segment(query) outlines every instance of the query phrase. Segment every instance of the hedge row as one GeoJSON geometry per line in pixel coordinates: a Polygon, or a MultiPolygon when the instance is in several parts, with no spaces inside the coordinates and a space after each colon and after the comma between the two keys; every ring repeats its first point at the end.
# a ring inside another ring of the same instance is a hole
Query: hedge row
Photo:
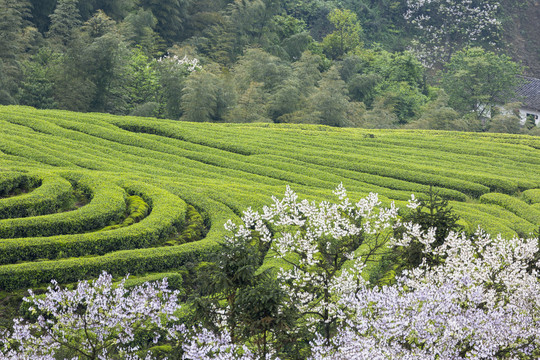
{"type": "Polygon", "coordinates": [[[200,199],[199,205],[208,210],[211,223],[216,225],[212,227],[204,240],[175,246],[141,249],[112,252],[102,256],[72,258],[53,261],[44,261],[5,265],[0,266],[0,289],[11,291],[17,289],[27,288],[50,282],[51,279],[55,279],[60,283],[69,283],[84,279],[96,277],[104,270],[116,277],[122,277],[128,274],[144,274],[148,272],[163,272],[178,269],[188,262],[197,262],[208,258],[211,253],[216,250],[218,241],[223,238],[225,231],[222,226],[229,218],[234,218],[235,214],[227,208],[220,204],[208,199],[200,199]]]}
{"type": "Polygon", "coordinates": [[[138,183],[122,182],[128,192],[137,194],[153,207],[150,214],[139,222],[133,225],[113,230],[95,232],[83,234],[63,235],[59,236],[0,240],[0,264],[10,264],[22,261],[33,261],[39,259],[52,259],[90,255],[102,255],[112,251],[143,248],[157,245],[166,240],[170,234],[183,224],[186,211],[186,203],[176,196],[162,189],[138,183]]]}
{"type": "MultiPolygon", "coordinates": [[[[291,183],[316,185],[314,181],[309,179],[324,179],[334,186],[344,177],[361,182],[360,186],[364,192],[374,185],[381,186],[376,191],[383,193],[385,188],[418,192],[426,192],[429,186],[392,178],[354,171],[350,171],[344,176],[345,170],[329,166],[321,166],[277,155],[240,156],[235,154],[230,154],[225,157],[221,154],[216,154],[215,149],[199,149],[202,151],[183,151],[183,156],[212,165],[223,166],[268,177],[273,177],[291,183]],[[305,175],[310,176],[305,179],[305,175]]],[[[465,200],[465,196],[457,190],[441,189],[444,196],[450,199],[465,200]]],[[[180,142],[172,142],[167,139],[159,139],[160,143],[170,144],[173,152],[178,152],[178,146],[172,149],[172,145],[176,145],[180,142]]],[[[153,130],[144,128],[145,132],[149,133],[153,130]]],[[[142,136],[146,141],[152,137],[142,136]]],[[[155,133],[164,133],[156,128],[155,133]]],[[[331,185],[322,185],[327,188],[331,185]]],[[[172,134],[167,133],[172,139],[172,134]]]]}
{"type": "Polygon", "coordinates": [[[40,176],[41,185],[31,192],[26,194],[5,199],[0,199],[0,219],[15,218],[42,215],[54,213],[66,206],[71,199],[73,190],[70,182],[58,176],[51,174],[40,176]]]}
{"type": "Polygon", "coordinates": [[[524,191],[522,194],[524,199],[528,202],[532,204],[535,204],[540,203],[540,189],[531,189],[524,191]]]}
{"type": "Polygon", "coordinates": [[[55,124],[42,119],[30,119],[14,116],[9,119],[15,124],[24,124],[24,127],[18,131],[16,135],[10,135],[10,138],[17,141],[4,144],[6,150],[18,155],[57,166],[61,166],[70,168],[79,167],[87,169],[119,171],[118,163],[113,160],[113,155],[121,155],[121,153],[115,154],[111,154],[110,149],[99,144],[99,140],[86,135],[86,138],[80,136],[81,134],[77,132],[64,129],[55,124]],[[91,144],[91,146],[79,146],[85,143],[91,144]],[[30,132],[29,128],[35,130],[30,132]]]}
{"type": "Polygon", "coordinates": [[[102,271],[106,271],[114,276],[123,276],[129,273],[134,274],[140,274],[148,272],[160,272],[178,268],[189,261],[198,262],[207,257],[215,248],[215,243],[203,242],[197,242],[171,247],[164,247],[113,252],[102,256],[88,257],[83,257],[53,261],[44,261],[0,266],[0,288],[9,291],[27,287],[31,287],[48,282],[52,279],[56,279],[60,283],[67,283],[89,278],[97,277],[102,271]]]}
{"type": "MultiPolygon", "coordinates": [[[[280,156],[301,160],[308,164],[317,164],[326,165],[334,169],[341,166],[342,162],[336,162],[335,159],[342,159],[347,158],[346,164],[354,163],[357,167],[353,168],[345,166],[345,169],[387,177],[405,180],[411,180],[422,183],[422,179],[405,175],[402,173],[394,171],[393,169],[407,170],[418,175],[423,175],[427,172],[435,173],[439,170],[432,166],[421,166],[413,164],[409,164],[403,169],[403,164],[393,161],[389,161],[382,156],[377,158],[368,156],[358,155],[353,151],[349,153],[345,152],[335,153],[325,153],[319,150],[314,152],[315,143],[309,148],[302,149],[295,141],[294,149],[290,148],[290,141],[286,147],[281,144],[265,144],[260,146],[268,151],[271,149],[273,153],[280,153],[280,156]],[[320,158],[325,159],[321,162],[320,158]],[[324,154],[324,158],[320,157],[324,154]]],[[[489,188],[469,181],[451,181],[457,178],[444,177],[434,174],[419,177],[421,178],[431,178],[423,184],[435,184],[445,187],[449,187],[458,191],[464,188],[466,192],[473,196],[478,196],[489,191],[489,188]]],[[[487,179],[486,183],[513,191],[517,190],[517,186],[514,182],[499,178],[500,179],[487,179]]],[[[246,162],[253,162],[254,157],[246,157],[246,162]]],[[[268,134],[261,138],[268,140],[268,134]]],[[[474,180],[480,179],[475,177],[474,180]]]]}
{"type": "Polygon", "coordinates": [[[131,288],[142,285],[147,282],[161,282],[165,277],[167,280],[168,288],[174,290],[183,290],[183,278],[181,274],[177,272],[163,272],[161,273],[153,273],[147,274],[140,276],[129,276],[124,285],[125,288],[131,288]]]}
{"type": "MultiPolygon", "coordinates": [[[[226,158],[221,151],[209,148],[203,149],[199,145],[199,149],[208,151],[194,151],[183,149],[167,144],[166,139],[155,140],[150,137],[143,137],[130,134],[121,134],[113,133],[96,125],[87,125],[77,125],[78,128],[93,135],[115,140],[127,145],[135,144],[149,150],[160,149],[166,153],[190,159],[221,168],[226,168],[276,179],[291,183],[328,188],[332,187],[342,179],[335,174],[331,174],[333,169],[322,169],[310,164],[296,165],[281,161],[271,161],[254,157],[248,157],[235,154],[228,154],[226,158]]],[[[448,198],[464,200],[465,196],[455,190],[443,191],[448,198]]],[[[427,185],[408,183],[415,186],[405,186],[410,191],[426,191],[427,185]]],[[[374,176],[370,179],[378,178],[379,182],[390,182],[395,179],[374,176]]],[[[368,192],[371,184],[365,183],[359,185],[362,191],[368,192]]],[[[394,184],[399,181],[406,183],[400,180],[395,180],[392,188],[402,190],[394,184]]],[[[148,154],[163,159],[163,154],[148,154]]],[[[357,181],[354,174],[348,177],[357,181]]],[[[153,132],[146,127],[144,132],[153,132]]],[[[243,177],[242,174],[235,174],[233,176],[243,177]]],[[[253,180],[264,181],[265,178],[253,180]]],[[[386,184],[376,184],[382,187],[386,184]]],[[[201,167],[195,163],[194,167],[201,167]]],[[[173,158],[169,162],[174,163],[173,158]]],[[[135,150],[129,149],[130,153],[135,150]]],[[[220,168],[219,172],[224,172],[220,168]]]]}
{"type": "MultiPolygon", "coordinates": [[[[41,163],[54,166],[63,167],[72,167],[72,164],[61,157],[50,155],[48,149],[43,145],[36,142],[33,144],[24,145],[22,140],[26,140],[25,138],[14,134],[10,134],[9,137],[3,135],[2,141],[0,141],[0,151],[2,151],[9,154],[22,156],[41,163]]],[[[0,129],[3,125],[0,121],[0,129]]]]}
{"type": "Polygon", "coordinates": [[[490,191],[486,186],[454,178],[445,177],[419,171],[413,171],[408,169],[401,164],[389,163],[382,161],[376,164],[353,158],[349,159],[345,156],[327,157],[323,157],[304,154],[291,155],[296,159],[311,163],[339,168],[382,176],[394,178],[426,185],[430,185],[452,189],[456,190],[473,197],[478,197],[490,191]]]}
{"type": "Polygon", "coordinates": [[[31,176],[25,173],[13,172],[0,172],[0,198],[5,197],[17,189],[24,189],[28,190],[36,187],[40,185],[40,179],[36,176],[31,176]]]}
{"type": "MultiPolygon", "coordinates": [[[[302,176],[285,174],[290,169],[276,170],[276,167],[263,166],[253,166],[253,158],[240,155],[228,153],[228,157],[220,156],[216,156],[216,149],[208,148],[207,152],[198,152],[192,151],[174,152],[177,156],[191,158],[209,164],[243,171],[262,175],[263,176],[270,176],[284,181],[302,184],[327,187],[328,186],[320,184],[315,184],[316,180],[311,175],[307,180],[302,176]],[[246,162],[238,161],[244,158],[246,162]]],[[[110,126],[105,126],[103,121],[97,122],[90,124],[82,123],[66,120],[58,120],[62,125],[71,128],[75,128],[86,133],[112,140],[119,141],[123,144],[135,144],[141,137],[133,134],[113,132],[110,131],[110,126]]],[[[500,189],[506,192],[511,193],[517,189],[518,185],[515,181],[506,179],[492,175],[488,177],[475,175],[462,172],[458,174],[454,172],[450,171],[446,173],[446,178],[459,175],[460,180],[466,177],[475,182],[481,182],[493,189],[500,189]]],[[[164,124],[167,128],[165,131],[169,133],[170,137],[180,138],[185,137],[186,132],[183,127],[179,130],[172,125],[164,124]],[[178,132],[183,132],[184,135],[180,134],[173,134],[174,128],[178,132]]],[[[415,173],[420,171],[433,173],[430,177],[437,177],[442,174],[433,174],[436,170],[432,167],[422,166],[418,169],[412,165],[411,169],[415,173]]],[[[455,188],[464,186],[463,182],[455,185],[445,186],[447,182],[449,182],[439,178],[431,182],[443,187],[450,187],[455,190],[462,190],[455,188]]],[[[143,147],[149,149],[159,149],[159,142],[155,141],[152,143],[145,138],[143,147]]],[[[401,176],[394,176],[394,174],[386,172],[383,177],[409,180],[401,176]]],[[[483,193],[479,188],[468,191],[469,195],[476,196],[483,193]]],[[[147,125],[141,125],[147,127],[142,130],[149,132],[163,133],[163,129],[149,129],[147,125]]],[[[366,157],[363,162],[379,164],[377,163],[373,157],[366,157]]],[[[384,167],[398,167],[395,161],[387,162],[384,167]]],[[[226,127],[225,130],[238,129],[226,127]]],[[[456,194],[452,197],[457,199],[456,194]]],[[[118,120],[127,122],[129,120],[118,120]]],[[[297,170],[292,172],[298,174],[297,170]]],[[[123,127],[130,127],[124,124],[123,127]]],[[[172,153],[168,149],[166,152],[172,153]]],[[[413,179],[416,183],[418,179],[413,179]]],[[[384,183],[379,185],[384,187],[384,183]]],[[[280,148],[284,151],[287,149],[280,148]]]]}
{"type": "MultiPolygon", "coordinates": [[[[226,159],[205,165],[205,161],[190,160],[190,155],[180,149],[176,149],[171,146],[165,146],[159,141],[148,141],[128,132],[114,131],[100,125],[80,123],[66,120],[57,120],[57,123],[68,128],[75,128],[84,133],[61,133],[67,131],[63,128],[51,130],[41,123],[31,125],[43,131],[58,133],[59,132],[68,137],[74,136],[78,138],[86,136],[94,142],[93,147],[101,148],[101,144],[106,144],[109,148],[105,157],[113,159],[117,164],[118,168],[136,169],[140,172],[149,172],[150,169],[160,175],[174,175],[179,172],[204,177],[215,177],[216,173],[245,181],[260,182],[265,179],[260,176],[236,170],[234,166],[228,167],[223,164],[226,159]],[[141,168],[141,164],[146,165],[141,168]]],[[[245,164],[239,163],[237,167],[241,166],[248,168],[245,164]]],[[[195,154],[192,151],[188,153],[195,154]]]]}
{"type": "Polygon", "coordinates": [[[517,232],[512,228],[510,224],[486,213],[481,210],[485,210],[472,206],[474,204],[460,203],[452,203],[452,206],[459,215],[461,219],[460,224],[465,226],[465,231],[472,233],[476,232],[479,227],[493,235],[501,234],[505,237],[513,237],[517,232]]]}
{"type": "MultiPolygon", "coordinates": [[[[504,226],[519,234],[527,234],[534,230],[535,228],[533,224],[525,219],[506,209],[493,204],[486,204],[475,203],[471,204],[466,204],[468,209],[475,212],[475,215],[480,214],[488,218],[482,226],[494,233],[495,229],[497,229],[497,224],[504,226]]],[[[505,233],[507,237],[512,237],[514,234],[505,233]]]]}
{"type": "Polygon", "coordinates": [[[533,208],[529,205],[520,199],[503,194],[497,193],[484,194],[480,199],[481,202],[484,203],[494,204],[506,209],[520,217],[530,222],[535,225],[540,225],[540,212],[533,208]]]}
{"type": "Polygon", "coordinates": [[[39,237],[66,234],[71,234],[84,232],[105,227],[112,221],[116,221],[122,217],[125,211],[126,206],[125,199],[125,191],[120,187],[108,183],[104,183],[99,180],[87,177],[76,185],[91,197],[91,202],[87,205],[73,211],[32,217],[0,220],[0,238],[39,237]]]}
{"type": "MultiPolygon", "coordinates": [[[[408,132],[392,133],[393,137],[383,136],[351,141],[352,135],[342,136],[340,132],[328,132],[322,136],[313,136],[313,132],[294,136],[295,132],[291,131],[284,135],[273,136],[276,132],[266,128],[261,140],[260,147],[272,152],[289,148],[291,143],[295,143],[295,150],[301,148],[303,144],[307,148],[315,149],[319,152],[332,152],[336,151],[347,154],[354,154],[371,155],[376,152],[377,157],[372,157],[372,162],[377,163],[379,158],[401,162],[404,157],[414,165],[428,165],[427,169],[440,170],[430,166],[435,160],[438,164],[446,158],[449,167],[442,166],[449,169],[447,175],[456,176],[473,181],[479,180],[482,184],[511,193],[516,189],[516,181],[522,189],[530,187],[532,183],[538,184],[538,179],[533,176],[529,176],[529,180],[512,176],[512,172],[517,170],[514,164],[518,161],[527,161],[532,154],[531,149],[521,148],[516,152],[523,152],[524,156],[517,156],[513,154],[508,158],[504,158],[508,151],[494,151],[488,141],[479,142],[475,141],[464,149],[459,139],[446,136],[442,138],[435,136],[430,132],[425,132],[430,136],[422,137],[417,135],[411,136],[402,136],[408,132]],[[490,163],[490,174],[476,175],[478,164],[483,161],[485,165],[490,163]],[[457,171],[453,170],[456,166],[454,159],[457,153],[463,161],[470,157],[469,166],[463,167],[461,160],[458,166],[457,171]],[[507,166],[501,166],[501,157],[503,163],[510,166],[509,168],[511,179],[505,179],[499,175],[507,166]],[[397,142],[392,149],[392,143],[397,142]],[[339,137],[332,137],[336,133],[339,137]],[[498,159],[495,163],[493,159],[498,159]]],[[[249,136],[254,137],[257,133],[250,132],[242,137],[245,131],[242,134],[231,132],[231,141],[249,141],[249,136]]],[[[509,145],[514,151],[517,146],[509,145]]],[[[219,132],[222,137],[225,130],[219,132]]],[[[382,134],[387,135],[388,131],[382,134]]]]}

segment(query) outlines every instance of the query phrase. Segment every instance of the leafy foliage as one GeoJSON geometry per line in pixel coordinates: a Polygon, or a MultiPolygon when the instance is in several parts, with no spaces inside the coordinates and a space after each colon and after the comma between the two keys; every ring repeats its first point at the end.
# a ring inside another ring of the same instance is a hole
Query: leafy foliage
{"type": "Polygon", "coordinates": [[[487,116],[495,104],[505,103],[514,96],[512,92],[515,85],[519,82],[520,66],[505,55],[500,55],[478,48],[469,48],[455,53],[446,67],[443,77],[442,85],[449,97],[449,104],[462,113],[472,111],[479,116],[487,116]]]}

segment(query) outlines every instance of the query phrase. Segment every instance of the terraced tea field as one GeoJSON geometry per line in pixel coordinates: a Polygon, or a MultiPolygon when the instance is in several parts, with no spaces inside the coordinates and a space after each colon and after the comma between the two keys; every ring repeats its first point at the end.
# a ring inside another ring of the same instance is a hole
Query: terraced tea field
{"type": "Polygon", "coordinates": [[[205,124],[58,111],[43,111],[22,107],[0,107],[0,290],[14,290],[46,283],[53,277],[64,283],[95,276],[103,270],[118,275],[168,272],[187,262],[201,259],[212,250],[224,233],[223,225],[227,219],[236,218],[248,206],[257,208],[270,203],[272,195],[281,196],[287,183],[302,197],[319,200],[329,197],[338,183],[343,182],[353,200],[376,191],[384,202],[395,200],[401,208],[412,192],[420,196],[432,185],[451,202],[463,225],[473,230],[480,223],[490,232],[509,236],[529,233],[540,225],[540,137],[449,132],[342,129],[317,126],[253,124],[205,124]],[[206,219],[205,236],[199,240],[185,232],[191,225],[189,203],[206,219]],[[137,195],[150,211],[132,226],[123,226],[135,212],[126,199],[137,195]]]}

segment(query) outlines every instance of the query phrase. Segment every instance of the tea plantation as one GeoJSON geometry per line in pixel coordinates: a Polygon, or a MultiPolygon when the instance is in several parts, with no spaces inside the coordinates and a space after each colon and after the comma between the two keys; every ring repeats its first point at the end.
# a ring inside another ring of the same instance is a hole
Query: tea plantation
{"type": "Polygon", "coordinates": [[[248,207],[258,208],[270,203],[272,195],[281,196],[287,183],[302,197],[317,200],[328,198],[338,183],[343,182],[353,200],[375,191],[386,204],[394,199],[401,209],[412,193],[420,197],[432,186],[449,201],[465,229],[474,230],[480,223],[487,231],[508,236],[529,234],[540,226],[540,139],[530,136],[426,131],[344,129],[309,125],[187,123],[174,121],[61,111],[42,111],[24,107],[0,107],[0,290],[9,291],[36,286],[54,279],[66,283],[96,276],[104,270],[116,276],[143,274],[154,277],[181,267],[184,263],[203,260],[225,234],[223,224],[229,219],[236,219],[248,207]]]}

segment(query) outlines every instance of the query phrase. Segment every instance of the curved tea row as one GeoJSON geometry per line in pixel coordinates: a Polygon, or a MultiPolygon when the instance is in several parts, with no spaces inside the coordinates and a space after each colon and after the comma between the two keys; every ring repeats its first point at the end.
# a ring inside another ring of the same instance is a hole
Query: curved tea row
{"type": "MultiPolygon", "coordinates": [[[[213,247],[212,235],[205,240],[195,245],[190,243],[172,247],[161,247],[165,242],[184,225],[187,205],[180,197],[158,187],[131,180],[123,180],[109,181],[83,173],[73,172],[61,172],[57,174],[48,174],[32,175],[11,173],[4,178],[11,178],[21,175],[47,183],[49,178],[62,183],[62,179],[75,186],[79,190],[85,192],[90,199],[89,203],[75,210],[40,216],[25,217],[1,220],[0,225],[9,228],[4,221],[10,221],[14,229],[28,229],[24,235],[31,233],[48,234],[37,236],[10,237],[3,233],[0,239],[0,288],[6,290],[28,287],[47,282],[54,278],[61,282],[72,282],[84,278],[96,276],[104,269],[121,277],[127,273],[139,273],[162,271],[177,267],[187,260],[196,260],[213,247]],[[151,212],[141,221],[129,226],[107,230],[106,225],[119,221],[125,210],[127,194],[138,195],[151,206],[151,212]],[[78,233],[70,233],[75,229],[79,229],[78,233]]],[[[8,201],[12,203],[19,198],[23,200],[40,189],[42,185],[35,188],[31,193],[2,199],[0,202],[8,201]]],[[[7,184],[0,180],[0,186],[7,184]]]]}

